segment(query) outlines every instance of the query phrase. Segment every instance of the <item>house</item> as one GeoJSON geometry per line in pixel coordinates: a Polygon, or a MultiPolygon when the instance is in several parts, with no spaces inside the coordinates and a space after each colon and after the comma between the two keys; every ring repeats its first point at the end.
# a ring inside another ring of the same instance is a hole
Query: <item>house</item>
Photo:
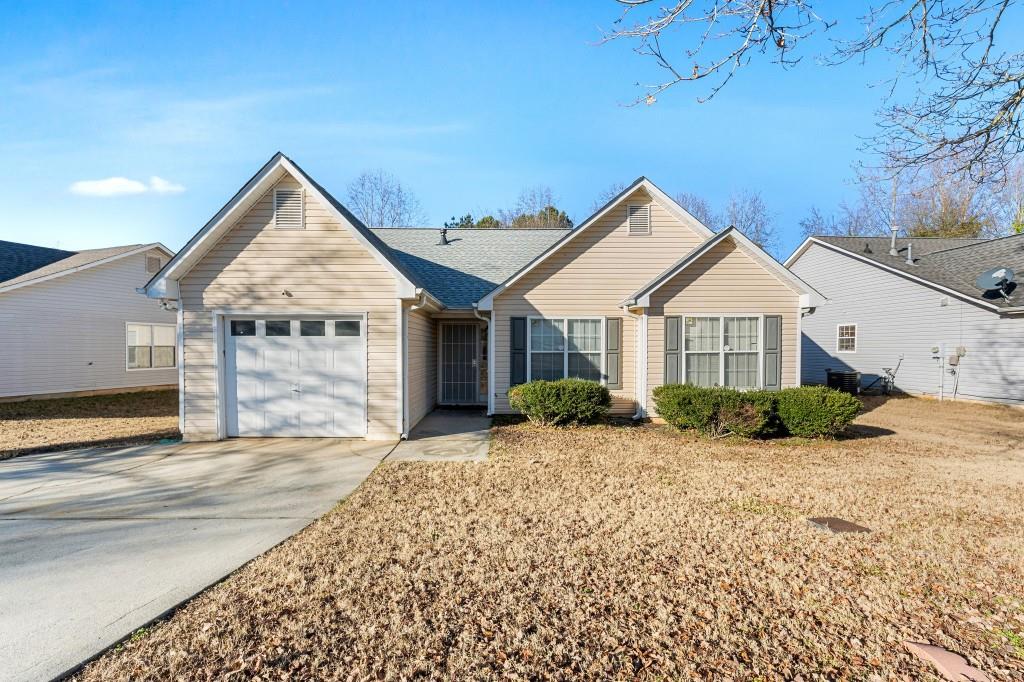
{"type": "Polygon", "coordinates": [[[800,314],[818,302],[816,293],[735,229],[714,234],[646,179],[641,177],[574,230],[450,230],[368,228],[286,156],[277,154],[199,231],[145,288],[147,295],[175,303],[182,326],[182,432],[187,439],[215,439],[232,436],[341,436],[391,438],[405,434],[436,405],[481,405],[491,414],[511,412],[507,396],[510,385],[535,379],[577,376],[604,382],[612,392],[615,414],[639,417],[652,414],[651,389],[667,380],[774,388],[798,384],[800,314]]]}
{"type": "Polygon", "coordinates": [[[1024,274],[1024,234],[991,240],[926,238],[898,238],[894,232],[893,237],[810,237],[787,260],[785,265],[829,300],[803,320],[803,383],[824,383],[827,369],[860,371],[863,386],[876,385],[886,368],[895,372],[894,387],[910,394],[1024,404],[1024,294],[1013,284],[986,292],[976,286],[976,279],[986,271],[1007,268],[1024,274]]]}
{"type": "Polygon", "coordinates": [[[139,295],[136,291],[174,255],[161,244],[142,244],[78,251],[69,251],[0,240],[0,349],[0,399],[38,398],[125,391],[149,388],[171,388],[177,385],[175,315],[152,300],[139,295]]]}

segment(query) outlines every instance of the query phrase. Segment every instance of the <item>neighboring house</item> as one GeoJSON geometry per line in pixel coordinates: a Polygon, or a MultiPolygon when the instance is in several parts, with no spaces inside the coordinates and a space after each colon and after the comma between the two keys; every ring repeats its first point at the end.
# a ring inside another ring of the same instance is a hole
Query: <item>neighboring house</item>
{"type": "Polygon", "coordinates": [[[1024,234],[991,240],[927,238],[896,238],[896,255],[890,255],[893,239],[885,237],[810,237],[785,261],[787,266],[829,300],[803,320],[803,383],[825,383],[827,369],[861,371],[863,385],[872,384],[889,368],[896,371],[895,386],[906,393],[950,398],[955,397],[1024,404],[1024,289],[1018,288],[1005,299],[996,292],[986,294],[975,286],[975,279],[987,270],[1006,267],[1024,275],[1024,234]]]}
{"type": "Polygon", "coordinates": [[[775,388],[798,384],[800,312],[818,303],[815,292],[735,230],[714,234],[645,178],[640,178],[574,230],[450,230],[446,239],[436,229],[369,229],[290,160],[278,153],[210,220],[146,287],[148,296],[177,302],[183,333],[182,431],[190,440],[243,436],[360,436],[386,439],[405,434],[436,405],[481,405],[491,413],[510,413],[507,395],[510,385],[535,379],[575,376],[601,381],[612,390],[615,414],[642,416],[652,413],[650,390],[667,380],[775,388]]]}
{"type": "Polygon", "coordinates": [[[131,390],[149,387],[172,388],[177,382],[175,339],[175,315],[136,291],[174,255],[160,244],[133,245],[73,252],[0,240],[0,378],[0,399],[62,396],[131,390]]]}

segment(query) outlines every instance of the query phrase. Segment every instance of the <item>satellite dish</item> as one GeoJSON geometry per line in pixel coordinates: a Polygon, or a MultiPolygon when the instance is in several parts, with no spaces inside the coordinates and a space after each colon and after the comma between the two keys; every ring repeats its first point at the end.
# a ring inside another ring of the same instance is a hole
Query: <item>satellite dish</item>
{"type": "Polygon", "coordinates": [[[979,275],[976,281],[976,286],[984,292],[982,297],[991,298],[1001,297],[1006,300],[1009,300],[1009,295],[1016,287],[1014,271],[1007,267],[995,267],[979,275]]]}

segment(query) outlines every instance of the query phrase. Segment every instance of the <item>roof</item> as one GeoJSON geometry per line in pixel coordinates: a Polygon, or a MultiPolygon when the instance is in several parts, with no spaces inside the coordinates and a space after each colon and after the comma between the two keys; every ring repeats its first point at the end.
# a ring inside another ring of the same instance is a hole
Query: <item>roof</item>
{"type": "Polygon", "coordinates": [[[75,254],[76,252],[5,241],[0,241],[0,282],[10,280],[75,254]]]}
{"type": "Polygon", "coordinates": [[[975,286],[975,278],[987,270],[997,267],[1008,267],[1024,275],[1024,234],[992,239],[897,237],[897,256],[889,255],[890,237],[853,237],[817,236],[809,238],[787,261],[787,266],[795,261],[811,243],[819,243],[912,278],[922,280],[963,298],[997,310],[1009,310],[1024,306],[1024,294],[1019,292],[1008,301],[999,296],[987,295],[975,286]],[[913,258],[913,265],[906,263],[908,244],[913,258]]]}
{"type": "Polygon", "coordinates": [[[778,278],[794,290],[807,297],[801,301],[801,306],[812,307],[821,303],[824,299],[815,289],[802,280],[759,247],[734,226],[731,226],[711,236],[623,301],[623,305],[646,307],[650,304],[649,298],[651,294],[710,251],[714,246],[728,239],[732,240],[736,245],[778,278]]]}
{"type": "Polygon", "coordinates": [[[372,228],[370,230],[419,281],[448,308],[471,308],[473,304],[533,260],[568,233],[565,229],[458,228],[448,230],[449,245],[440,245],[440,228],[372,228]]]}
{"type": "Polygon", "coordinates": [[[42,281],[104,263],[114,259],[158,247],[170,257],[171,252],[160,244],[138,244],[78,251],[63,251],[7,242],[0,242],[0,260],[4,261],[0,268],[6,269],[7,253],[25,253],[32,249],[38,249],[49,253],[50,259],[46,264],[24,272],[18,276],[0,281],[0,291],[42,281]],[[52,259],[55,254],[65,254],[60,259],[52,259]]]}

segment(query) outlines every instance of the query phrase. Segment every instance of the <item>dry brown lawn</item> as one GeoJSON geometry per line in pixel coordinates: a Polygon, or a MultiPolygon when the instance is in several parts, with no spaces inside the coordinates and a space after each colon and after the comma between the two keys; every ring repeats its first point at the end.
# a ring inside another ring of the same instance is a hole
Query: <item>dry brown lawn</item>
{"type": "Polygon", "coordinates": [[[170,437],[179,438],[177,390],[163,390],[87,397],[0,403],[0,460],[23,454],[98,445],[124,445],[146,442],[170,437]]]}
{"type": "Polygon", "coordinates": [[[250,563],[161,623],[88,666],[81,680],[383,678],[510,679],[934,679],[932,670],[900,648],[904,639],[935,642],[962,653],[997,680],[1024,679],[1024,413],[1008,408],[894,398],[859,417],[856,438],[833,442],[715,443],[653,426],[556,430],[520,425],[497,427],[490,461],[480,464],[383,464],[347,502],[284,544],[250,563]],[[806,516],[838,515],[874,529],[869,535],[834,535],[808,526],[806,516]]]}

